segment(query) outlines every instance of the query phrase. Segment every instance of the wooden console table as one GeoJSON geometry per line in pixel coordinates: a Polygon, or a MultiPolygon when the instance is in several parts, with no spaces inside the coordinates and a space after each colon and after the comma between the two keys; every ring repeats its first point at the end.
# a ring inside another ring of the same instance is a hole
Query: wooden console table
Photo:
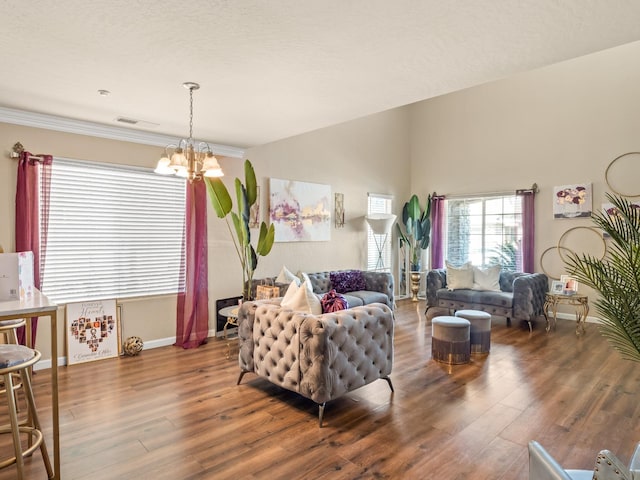
{"type": "Polygon", "coordinates": [[[0,320],[9,320],[27,318],[26,331],[26,342],[28,346],[32,347],[31,330],[31,317],[50,317],[51,355],[51,378],[53,430],[54,479],[58,480],[61,478],[60,469],[59,424],[58,386],[57,319],[57,312],[58,306],[37,290],[32,296],[24,300],[0,301],[0,320]]]}
{"type": "Polygon", "coordinates": [[[557,305],[564,304],[574,307],[576,318],[576,336],[585,333],[585,322],[589,312],[588,296],[577,294],[570,295],[560,294],[546,293],[543,311],[546,321],[546,331],[550,332],[550,313],[553,313],[554,329],[557,322],[557,305]]]}

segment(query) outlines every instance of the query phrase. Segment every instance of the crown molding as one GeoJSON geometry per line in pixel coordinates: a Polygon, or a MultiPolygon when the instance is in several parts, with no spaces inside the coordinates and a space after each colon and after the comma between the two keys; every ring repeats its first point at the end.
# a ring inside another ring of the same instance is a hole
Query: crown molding
{"type": "MultiPolygon", "coordinates": [[[[45,129],[88,136],[98,137],[147,145],[163,147],[176,142],[176,137],[115,126],[112,126],[53,115],[24,111],[0,106],[0,121],[5,123],[45,129]]],[[[207,142],[216,155],[237,158],[245,158],[245,149],[207,142]]]]}

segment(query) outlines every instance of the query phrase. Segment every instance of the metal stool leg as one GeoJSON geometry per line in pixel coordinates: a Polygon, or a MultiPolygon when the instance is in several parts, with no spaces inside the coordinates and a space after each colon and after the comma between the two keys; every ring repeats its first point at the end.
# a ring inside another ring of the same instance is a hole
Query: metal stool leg
{"type": "Polygon", "coordinates": [[[9,410],[10,424],[12,433],[14,449],[15,461],[19,480],[24,479],[24,465],[21,446],[20,432],[20,428],[18,420],[12,378],[11,373],[8,373],[3,376],[4,378],[8,409],[9,410]]]}
{"type": "MultiPolygon", "coordinates": [[[[27,398],[28,407],[30,415],[29,416],[31,420],[31,427],[41,432],[42,432],[38,416],[30,378],[29,375],[28,369],[24,369],[21,371],[22,381],[24,386],[25,394],[27,398]]],[[[53,478],[53,471],[48,453],[47,451],[46,444],[43,437],[40,448],[48,478],[53,478]]]]}

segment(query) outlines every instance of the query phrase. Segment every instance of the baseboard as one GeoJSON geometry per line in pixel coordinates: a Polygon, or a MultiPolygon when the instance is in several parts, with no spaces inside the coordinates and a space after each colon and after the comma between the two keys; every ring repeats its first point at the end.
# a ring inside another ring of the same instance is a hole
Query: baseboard
{"type": "MultiPolygon", "coordinates": [[[[176,336],[161,339],[157,339],[144,342],[143,351],[145,350],[168,346],[175,344],[176,340],[176,336]]],[[[46,359],[40,361],[34,365],[33,369],[37,371],[51,368],[52,364],[51,359],[46,359]]],[[[58,367],[67,365],[67,356],[58,357],[58,367]]],[[[216,337],[216,333],[215,329],[210,329],[208,333],[208,338],[216,337]]]]}
{"type": "MultiPolygon", "coordinates": [[[[559,319],[576,321],[576,318],[575,314],[569,313],[557,313],[557,318],[559,319]]],[[[591,316],[587,316],[586,320],[586,323],[595,323],[597,324],[601,323],[600,319],[597,317],[591,316]]]]}

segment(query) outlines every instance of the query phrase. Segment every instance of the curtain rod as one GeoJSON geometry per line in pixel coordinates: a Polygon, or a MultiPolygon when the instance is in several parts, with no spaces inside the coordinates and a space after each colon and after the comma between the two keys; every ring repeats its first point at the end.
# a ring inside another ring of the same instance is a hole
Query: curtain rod
{"type": "MultiPolygon", "coordinates": [[[[9,155],[9,158],[13,159],[18,158],[19,158],[21,153],[25,150],[23,146],[20,142],[16,142],[13,147],[12,150],[9,155]]],[[[43,161],[45,159],[44,158],[40,156],[30,155],[29,158],[31,160],[43,161]]]]}
{"type": "MultiPolygon", "coordinates": [[[[539,189],[537,183],[533,183],[531,187],[523,189],[504,191],[485,192],[477,193],[469,193],[457,194],[445,195],[445,198],[449,199],[464,198],[485,197],[500,196],[504,196],[511,195],[515,193],[525,193],[529,192],[534,193],[539,193],[539,189]]],[[[432,196],[438,196],[436,192],[433,192],[432,196]]]]}

